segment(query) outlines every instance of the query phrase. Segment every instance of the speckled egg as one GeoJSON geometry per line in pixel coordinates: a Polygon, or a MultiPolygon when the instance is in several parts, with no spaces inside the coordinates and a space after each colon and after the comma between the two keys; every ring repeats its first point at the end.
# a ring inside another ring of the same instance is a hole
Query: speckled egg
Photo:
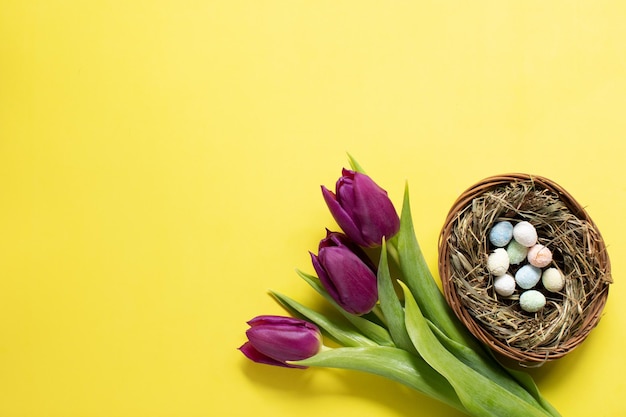
{"type": "Polygon", "coordinates": [[[525,264],[515,273],[515,280],[518,286],[523,289],[529,289],[534,287],[538,283],[541,278],[541,269],[529,264],[525,264]]]}
{"type": "Polygon", "coordinates": [[[492,245],[496,247],[504,247],[512,240],[513,236],[513,225],[508,221],[500,221],[494,225],[491,229],[489,233],[489,240],[492,245]]]}
{"type": "Polygon", "coordinates": [[[488,256],[487,263],[487,270],[492,274],[496,276],[504,275],[507,271],[509,267],[509,258],[507,253],[505,249],[501,248],[497,248],[488,256]]]}
{"type": "Polygon", "coordinates": [[[565,284],[565,280],[563,274],[556,268],[552,267],[547,269],[543,271],[541,280],[543,285],[548,291],[553,292],[558,292],[562,290],[565,284]]]}
{"type": "Polygon", "coordinates": [[[515,240],[511,240],[511,242],[507,245],[506,250],[508,254],[510,263],[512,265],[517,265],[526,260],[527,259],[528,249],[527,247],[522,245],[515,240]]]}
{"type": "Polygon", "coordinates": [[[543,268],[549,265],[552,261],[552,253],[549,248],[541,244],[536,244],[528,249],[527,259],[530,264],[539,268],[543,268]]]}
{"type": "Polygon", "coordinates": [[[523,292],[520,296],[519,303],[520,301],[520,306],[524,311],[531,312],[538,312],[544,307],[546,303],[546,299],[544,295],[540,292],[536,290],[529,290],[523,292]]]}
{"type": "Polygon", "coordinates": [[[494,281],[494,289],[497,294],[502,296],[507,297],[513,294],[516,286],[516,282],[513,276],[507,273],[506,274],[496,277],[494,281]]]}
{"type": "Polygon", "coordinates": [[[526,247],[531,247],[537,243],[537,232],[534,226],[530,222],[526,221],[518,222],[514,227],[513,232],[513,237],[517,242],[526,247]]]}

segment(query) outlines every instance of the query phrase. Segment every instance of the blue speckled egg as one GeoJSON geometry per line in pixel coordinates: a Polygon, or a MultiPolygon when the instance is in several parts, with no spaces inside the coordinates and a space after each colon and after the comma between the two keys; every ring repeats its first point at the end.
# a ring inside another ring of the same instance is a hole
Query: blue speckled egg
{"type": "Polygon", "coordinates": [[[538,283],[541,278],[542,273],[541,269],[529,264],[526,264],[517,271],[515,275],[515,280],[518,286],[523,289],[529,289],[534,287],[538,283]]]}
{"type": "Polygon", "coordinates": [[[514,227],[510,222],[506,221],[500,221],[494,225],[491,229],[489,233],[489,240],[492,245],[496,247],[504,247],[510,242],[513,237],[513,231],[514,227]]]}

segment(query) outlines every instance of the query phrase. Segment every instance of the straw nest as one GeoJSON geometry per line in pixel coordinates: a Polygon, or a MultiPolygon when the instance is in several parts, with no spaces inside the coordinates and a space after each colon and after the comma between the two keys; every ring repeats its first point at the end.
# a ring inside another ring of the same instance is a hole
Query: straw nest
{"type": "Polygon", "coordinates": [[[593,221],[573,197],[557,184],[543,177],[520,174],[508,174],[488,178],[468,189],[455,202],[448,215],[440,236],[439,247],[439,270],[446,299],[458,317],[476,337],[495,351],[523,364],[538,364],[564,356],[582,342],[598,322],[607,299],[609,286],[612,281],[609,259],[603,239],[593,221]],[[540,243],[550,248],[553,254],[552,266],[557,267],[565,276],[565,285],[562,291],[554,294],[544,290],[539,283],[538,288],[547,298],[546,306],[538,313],[527,313],[519,307],[519,289],[511,297],[503,297],[496,294],[493,288],[493,278],[486,269],[486,260],[492,250],[488,238],[489,229],[497,222],[505,220],[515,223],[525,220],[533,224],[537,230],[540,243]]]}

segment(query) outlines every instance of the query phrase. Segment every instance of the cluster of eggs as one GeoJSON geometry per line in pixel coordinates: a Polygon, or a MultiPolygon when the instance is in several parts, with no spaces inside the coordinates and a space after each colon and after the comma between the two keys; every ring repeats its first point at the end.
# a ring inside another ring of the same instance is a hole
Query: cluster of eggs
{"type": "Polygon", "coordinates": [[[546,303],[546,299],[543,293],[535,288],[540,281],[548,292],[558,292],[562,290],[565,282],[563,275],[559,269],[549,266],[552,262],[552,253],[550,249],[538,242],[538,236],[535,228],[529,221],[521,221],[514,225],[508,221],[500,221],[493,226],[489,233],[489,240],[494,249],[489,255],[487,261],[487,269],[494,277],[494,289],[497,294],[504,297],[513,296],[518,286],[522,291],[519,297],[520,308],[528,312],[536,312],[542,309],[546,303]],[[521,265],[513,275],[510,271],[510,266],[521,265]]]}

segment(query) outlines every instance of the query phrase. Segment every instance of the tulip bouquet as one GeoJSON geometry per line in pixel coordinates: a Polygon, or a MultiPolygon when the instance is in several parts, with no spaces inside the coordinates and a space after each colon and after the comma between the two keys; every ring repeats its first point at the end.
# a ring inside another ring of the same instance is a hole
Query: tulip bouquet
{"type": "Polygon", "coordinates": [[[317,255],[311,253],[312,264],[317,276],[298,271],[299,275],[341,313],[342,320],[328,317],[280,293],[271,293],[292,317],[259,316],[248,322],[247,341],[240,349],[245,356],[258,363],[295,368],[322,367],[350,369],[378,375],[399,382],[471,416],[545,417],[560,415],[543,397],[529,374],[505,367],[469,333],[450,309],[429,270],[416,239],[411,216],[408,188],[406,188],[400,218],[385,191],[370,178],[353,158],[349,158],[352,169],[344,169],[333,192],[322,186],[323,198],[342,232],[327,231],[319,246],[317,255]],[[332,339],[338,347],[328,347],[323,344],[323,336],[332,339]],[[370,259],[378,259],[377,265],[370,259]]]}

